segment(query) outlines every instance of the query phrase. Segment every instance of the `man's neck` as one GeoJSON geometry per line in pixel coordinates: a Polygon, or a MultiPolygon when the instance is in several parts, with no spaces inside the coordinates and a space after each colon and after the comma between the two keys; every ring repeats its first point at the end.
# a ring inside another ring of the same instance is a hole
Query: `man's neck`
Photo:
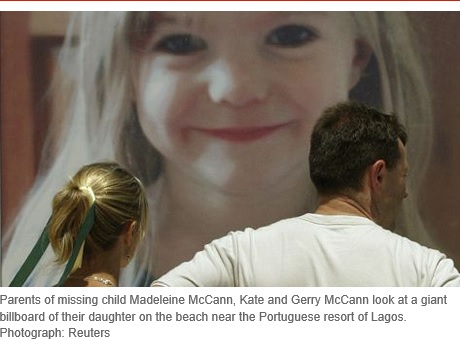
{"type": "Polygon", "coordinates": [[[370,211],[370,206],[369,208],[365,200],[356,199],[349,196],[343,195],[339,195],[337,196],[320,196],[318,201],[319,203],[315,213],[319,214],[328,215],[345,215],[366,217],[367,218],[374,221],[375,220],[370,211]]]}

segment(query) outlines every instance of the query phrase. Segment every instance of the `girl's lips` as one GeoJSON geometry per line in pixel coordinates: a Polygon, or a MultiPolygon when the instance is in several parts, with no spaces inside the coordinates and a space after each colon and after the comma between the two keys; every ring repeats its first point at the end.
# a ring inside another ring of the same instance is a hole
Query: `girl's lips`
{"type": "Polygon", "coordinates": [[[232,142],[251,142],[265,137],[290,124],[289,123],[271,126],[258,127],[238,128],[207,129],[205,128],[193,128],[192,130],[205,134],[214,138],[232,142]]]}

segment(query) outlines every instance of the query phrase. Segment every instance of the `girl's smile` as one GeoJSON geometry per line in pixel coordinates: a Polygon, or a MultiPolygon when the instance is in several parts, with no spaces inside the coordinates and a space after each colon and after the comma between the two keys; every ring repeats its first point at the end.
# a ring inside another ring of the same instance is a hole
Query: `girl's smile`
{"type": "Polygon", "coordinates": [[[202,128],[191,128],[188,130],[193,131],[207,135],[213,138],[225,141],[237,143],[247,143],[262,139],[266,137],[292,125],[292,123],[284,123],[286,124],[270,125],[263,126],[245,127],[240,127],[218,128],[214,129],[202,128]]]}

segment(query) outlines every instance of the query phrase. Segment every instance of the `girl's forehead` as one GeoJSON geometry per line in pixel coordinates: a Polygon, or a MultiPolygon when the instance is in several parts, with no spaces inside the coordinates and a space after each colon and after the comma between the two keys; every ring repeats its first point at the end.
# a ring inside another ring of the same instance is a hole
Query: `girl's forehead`
{"type": "Polygon", "coordinates": [[[256,26],[268,22],[273,22],[285,20],[326,20],[333,24],[343,23],[343,19],[349,18],[348,12],[321,12],[317,11],[307,12],[306,11],[300,12],[285,11],[281,12],[227,12],[158,12],[150,13],[155,22],[155,26],[160,25],[174,25],[191,26],[195,27],[213,25],[223,25],[241,23],[250,23],[256,26]]]}

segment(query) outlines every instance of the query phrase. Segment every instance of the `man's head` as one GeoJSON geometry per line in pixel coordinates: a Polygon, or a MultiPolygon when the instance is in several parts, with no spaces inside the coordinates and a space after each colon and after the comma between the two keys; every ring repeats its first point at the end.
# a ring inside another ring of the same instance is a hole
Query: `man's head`
{"type": "Polygon", "coordinates": [[[310,163],[310,176],[319,194],[323,196],[346,195],[361,192],[369,193],[369,211],[381,225],[387,227],[393,225],[402,200],[406,196],[405,177],[407,173],[407,160],[405,146],[407,139],[407,135],[404,128],[398,121],[396,116],[382,113],[376,110],[357,103],[349,102],[339,104],[326,110],[316,123],[312,133],[309,159],[310,163]]]}

